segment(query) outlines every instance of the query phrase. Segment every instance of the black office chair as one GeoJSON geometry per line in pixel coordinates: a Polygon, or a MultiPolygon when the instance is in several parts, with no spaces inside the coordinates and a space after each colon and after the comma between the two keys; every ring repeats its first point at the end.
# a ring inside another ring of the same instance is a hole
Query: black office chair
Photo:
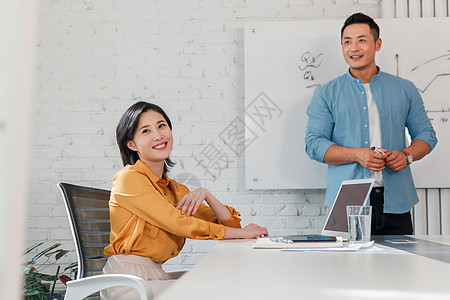
{"type": "Polygon", "coordinates": [[[116,286],[126,286],[133,287],[138,290],[142,300],[153,299],[153,293],[151,289],[144,280],[136,276],[122,274],[100,275],[107,258],[103,255],[104,247],[109,244],[110,230],[110,226],[109,207],[108,203],[111,191],[94,188],[79,186],[66,183],[59,183],[58,186],[62,193],[74,241],[78,264],[77,279],[67,282],[66,300],[77,300],[82,299],[94,293],[89,299],[98,299],[100,290],[116,286]]]}

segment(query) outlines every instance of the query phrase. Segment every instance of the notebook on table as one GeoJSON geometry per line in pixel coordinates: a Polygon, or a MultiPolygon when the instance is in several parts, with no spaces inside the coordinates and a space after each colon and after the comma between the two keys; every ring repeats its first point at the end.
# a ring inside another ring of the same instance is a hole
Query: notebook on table
{"type": "Polygon", "coordinates": [[[370,193],[374,183],[374,179],[359,179],[355,180],[347,180],[342,182],[336,196],[320,235],[291,235],[279,237],[270,237],[258,239],[253,245],[253,248],[285,248],[308,247],[342,247],[343,238],[348,238],[348,224],[347,219],[346,206],[355,205],[367,205],[370,193]]]}

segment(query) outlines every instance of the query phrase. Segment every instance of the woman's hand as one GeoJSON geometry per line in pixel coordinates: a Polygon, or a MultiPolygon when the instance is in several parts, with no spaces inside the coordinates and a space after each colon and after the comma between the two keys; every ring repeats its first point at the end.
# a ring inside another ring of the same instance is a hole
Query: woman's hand
{"type": "Polygon", "coordinates": [[[268,236],[268,232],[266,228],[252,223],[243,228],[236,228],[226,227],[226,232],[224,236],[224,239],[232,239],[241,238],[250,239],[262,236],[268,236]]]}
{"type": "Polygon", "coordinates": [[[206,199],[209,195],[209,191],[203,188],[199,188],[185,195],[179,203],[175,206],[177,209],[181,209],[181,214],[186,214],[186,216],[194,215],[197,211],[200,206],[206,199]]]}
{"type": "Polygon", "coordinates": [[[243,228],[242,229],[243,233],[243,237],[241,238],[249,238],[249,239],[258,237],[263,236],[267,236],[269,235],[267,229],[267,228],[259,226],[259,225],[252,223],[250,223],[250,224],[243,228]]]}
{"type": "Polygon", "coordinates": [[[186,214],[186,216],[194,215],[196,213],[203,201],[206,201],[216,216],[220,220],[226,220],[232,217],[229,210],[206,189],[202,188],[199,188],[185,195],[179,203],[174,206],[178,209],[181,209],[181,214],[186,214]]]}

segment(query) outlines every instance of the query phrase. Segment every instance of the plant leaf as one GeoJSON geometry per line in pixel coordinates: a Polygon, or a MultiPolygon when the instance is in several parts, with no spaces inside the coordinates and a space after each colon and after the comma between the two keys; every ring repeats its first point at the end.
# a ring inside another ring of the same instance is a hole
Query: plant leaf
{"type": "Polygon", "coordinates": [[[65,271],[69,269],[71,269],[78,266],[78,262],[74,262],[70,264],[63,270],[65,271]]]}
{"type": "MultiPolygon", "coordinates": [[[[45,269],[40,267],[54,264],[55,262],[63,257],[70,251],[61,249],[54,250],[61,245],[60,243],[56,243],[35,255],[31,260],[25,263],[23,267],[24,271],[24,295],[26,300],[47,300],[48,298],[41,281],[54,282],[59,279],[64,284],[73,279],[66,275],[57,276],[59,275],[50,275],[38,272],[38,269],[45,269]],[[36,269],[35,265],[41,256],[47,257],[46,261],[40,264],[36,269]],[[54,254],[55,261],[48,261],[54,254]]],[[[24,255],[29,253],[33,250],[45,243],[46,242],[38,242],[29,247],[24,251],[24,255]]],[[[78,262],[73,262],[66,267],[62,273],[68,270],[72,271],[78,266],[78,262]]],[[[58,266],[58,274],[60,269],[58,266]]]]}
{"type": "Polygon", "coordinates": [[[30,262],[32,263],[36,263],[37,259],[42,256],[46,253],[60,246],[61,244],[62,243],[57,243],[53,245],[42,251],[35,256],[34,256],[30,262]]]}
{"type": "Polygon", "coordinates": [[[57,253],[55,257],[56,260],[58,260],[63,257],[63,256],[69,252],[68,250],[61,250],[61,252],[57,253]]]}
{"type": "Polygon", "coordinates": [[[59,275],[59,280],[65,285],[67,285],[67,282],[74,280],[69,277],[70,276],[65,275],[61,275],[60,277],[59,275]]]}
{"type": "Polygon", "coordinates": [[[38,294],[24,297],[27,299],[25,300],[48,300],[48,297],[46,293],[45,292],[41,292],[38,294]]]}
{"type": "Polygon", "coordinates": [[[55,254],[59,253],[63,251],[64,251],[66,250],[59,249],[58,250],[51,252],[45,254],[46,257],[50,257],[55,254]]]}
{"type": "Polygon", "coordinates": [[[25,255],[32,251],[32,250],[41,245],[45,243],[43,242],[40,242],[36,243],[32,245],[25,249],[23,256],[24,255],[25,255]]]}
{"type": "Polygon", "coordinates": [[[25,278],[24,295],[27,296],[37,295],[42,292],[45,294],[45,292],[44,288],[40,282],[33,276],[28,276],[30,277],[25,278]]]}
{"type": "Polygon", "coordinates": [[[39,280],[48,281],[55,281],[59,278],[55,275],[51,275],[40,273],[34,272],[36,273],[33,273],[35,278],[39,280]]]}

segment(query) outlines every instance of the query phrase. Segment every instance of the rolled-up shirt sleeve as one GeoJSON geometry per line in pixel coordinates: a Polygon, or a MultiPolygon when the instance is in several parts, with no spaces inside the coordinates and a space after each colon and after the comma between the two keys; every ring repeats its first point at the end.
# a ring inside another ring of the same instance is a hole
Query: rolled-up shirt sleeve
{"type": "Polygon", "coordinates": [[[230,212],[231,213],[231,217],[225,220],[218,220],[219,223],[224,225],[228,227],[239,228],[241,228],[241,223],[240,225],[241,220],[240,217],[240,213],[233,208],[233,207],[226,205],[225,205],[230,212]]]}
{"type": "Polygon", "coordinates": [[[241,228],[241,224],[240,223],[241,219],[239,217],[240,215],[241,214],[232,207],[227,205],[224,206],[230,211],[231,217],[227,219],[223,220],[219,220],[216,216],[214,212],[209,206],[203,204],[202,203],[194,216],[194,217],[207,221],[219,224],[221,224],[227,227],[241,228]]]}
{"type": "Polygon", "coordinates": [[[324,96],[321,87],[315,89],[315,91],[309,106],[307,110],[308,120],[305,137],[305,151],[310,158],[323,163],[324,157],[328,149],[334,144],[331,140],[331,137],[334,126],[333,118],[330,109],[324,96]]]}
{"type": "Polygon", "coordinates": [[[436,134],[433,128],[425,110],[424,106],[423,101],[416,87],[410,82],[407,82],[411,85],[408,90],[409,94],[410,92],[409,98],[411,99],[409,112],[406,121],[406,126],[410,135],[412,140],[421,140],[427,143],[430,148],[430,152],[436,146],[437,142],[436,134]]]}

